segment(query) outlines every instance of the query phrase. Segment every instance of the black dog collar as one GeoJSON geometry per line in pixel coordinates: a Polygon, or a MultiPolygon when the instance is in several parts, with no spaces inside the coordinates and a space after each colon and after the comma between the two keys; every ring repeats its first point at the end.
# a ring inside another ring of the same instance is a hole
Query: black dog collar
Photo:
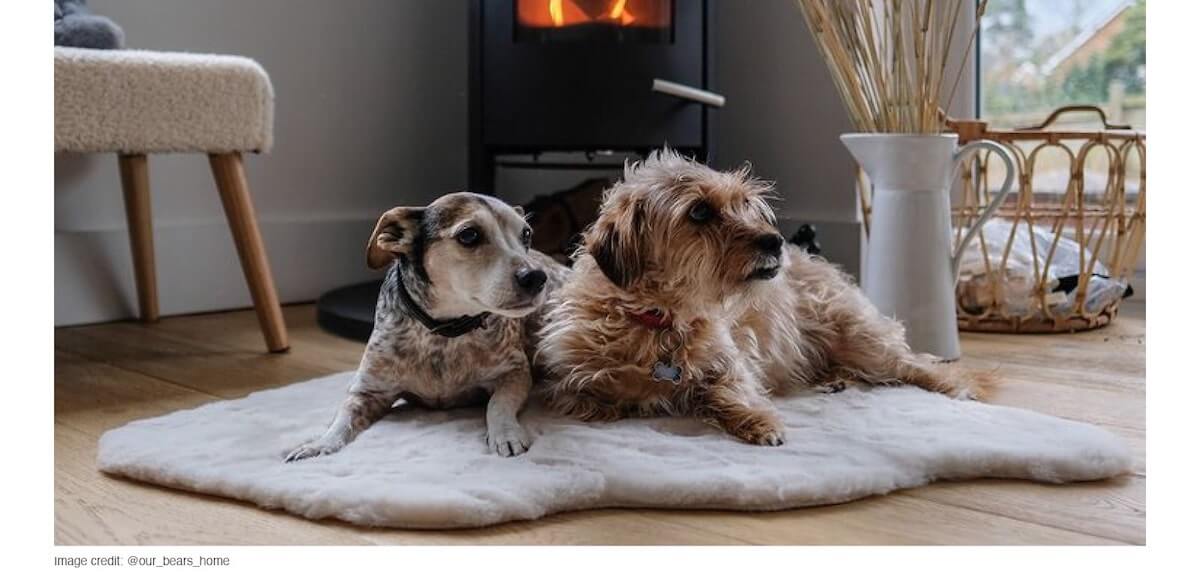
{"type": "Polygon", "coordinates": [[[408,292],[403,280],[397,280],[400,298],[407,312],[430,331],[438,335],[449,338],[455,338],[485,327],[485,319],[490,313],[486,312],[471,316],[466,315],[450,320],[437,320],[424,311],[411,297],[408,292]]]}

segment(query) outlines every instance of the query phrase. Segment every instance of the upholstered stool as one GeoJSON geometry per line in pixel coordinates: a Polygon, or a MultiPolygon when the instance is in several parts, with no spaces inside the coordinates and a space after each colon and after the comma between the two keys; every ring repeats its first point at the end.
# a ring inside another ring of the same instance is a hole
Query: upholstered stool
{"type": "Polygon", "coordinates": [[[288,349],[287,331],[252,204],[243,167],[241,152],[265,152],[272,146],[273,92],[267,73],[254,61],[243,57],[141,51],[55,48],[55,151],[117,153],[132,248],[140,316],[146,323],[158,320],[158,309],[150,203],[147,153],[204,153],[208,156],[215,183],[225,211],[268,349],[277,352],[288,349]]]}

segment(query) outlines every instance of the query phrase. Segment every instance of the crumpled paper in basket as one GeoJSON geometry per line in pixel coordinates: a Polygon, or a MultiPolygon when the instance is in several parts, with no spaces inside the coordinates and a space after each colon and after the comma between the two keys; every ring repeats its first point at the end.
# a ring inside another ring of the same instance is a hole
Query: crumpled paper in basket
{"type": "MultiPolygon", "coordinates": [[[[1005,267],[1001,265],[1004,251],[1014,224],[1011,220],[988,220],[979,234],[986,245],[988,265],[985,265],[979,238],[972,239],[964,251],[959,270],[956,291],[959,307],[970,314],[982,314],[996,302],[1009,316],[1030,316],[1040,311],[1040,296],[1036,294],[1037,277],[1046,266],[1046,257],[1054,241],[1054,235],[1034,224],[1031,235],[1028,223],[1019,223],[1005,267]],[[1035,272],[1034,248],[1038,252],[1035,272]],[[998,287],[993,288],[993,280],[998,281],[998,287]]],[[[1045,303],[1051,313],[1062,316],[1069,315],[1073,308],[1080,276],[1087,268],[1080,268],[1080,244],[1063,234],[1054,247],[1047,273],[1045,303]]],[[[1097,260],[1089,278],[1084,306],[1087,312],[1095,313],[1124,296],[1127,288],[1126,282],[1110,277],[1107,267],[1097,260]]],[[[1090,262],[1092,254],[1084,249],[1084,265],[1090,262]]]]}

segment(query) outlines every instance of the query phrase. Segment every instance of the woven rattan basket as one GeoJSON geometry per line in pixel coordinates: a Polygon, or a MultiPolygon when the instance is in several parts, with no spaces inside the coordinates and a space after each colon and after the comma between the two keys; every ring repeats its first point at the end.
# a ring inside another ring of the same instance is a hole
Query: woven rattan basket
{"type": "MultiPolygon", "coordinates": [[[[974,252],[984,268],[969,280],[960,272],[957,293],[960,330],[1017,333],[1082,331],[1105,326],[1115,317],[1122,297],[1089,297],[1089,290],[1129,285],[1141,255],[1145,232],[1145,133],[1120,125],[1110,125],[1102,110],[1092,106],[1068,106],[1055,111],[1040,126],[998,131],[979,121],[948,121],[948,127],[959,135],[961,144],[985,138],[1006,146],[1018,167],[1018,183],[990,222],[992,241],[980,233],[974,252]],[[1097,112],[1104,128],[1093,130],[1056,130],[1051,127],[1064,112],[1097,112]],[[1062,277],[1063,257],[1069,249],[1074,276],[1062,277]],[[1020,274],[1019,304],[1012,303],[1014,276],[1020,274]],[[1068,279],[1075,288],[1064,292],[1068,279]],[[1072,241],[1086,248],[1072,248],[1072,241]]],[[[952,192],[954,235],[956,245],[987,204],[1003,175],[1003,165],[987,150],[964,162],[958,182],[952,192]]],[[[859,199],[869,241],[871,202],[866,181],[860,178],[859,199]]]]}

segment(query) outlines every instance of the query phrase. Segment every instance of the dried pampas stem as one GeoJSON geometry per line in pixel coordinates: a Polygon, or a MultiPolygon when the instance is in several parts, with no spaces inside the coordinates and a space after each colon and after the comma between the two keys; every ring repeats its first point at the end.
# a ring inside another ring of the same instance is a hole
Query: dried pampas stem
{"type": "Polygon", "coordinates": [[[975,13],[973,29],[949,93],[943,94],[944,80],[963,0],[798,0],[809,29],[829,68],[836,87],[857,130],[867,132],[915,133],[940,133],[944,120],[938,103],[951,97],[958,87],[988,0],[981,0],[975,13]]]}

